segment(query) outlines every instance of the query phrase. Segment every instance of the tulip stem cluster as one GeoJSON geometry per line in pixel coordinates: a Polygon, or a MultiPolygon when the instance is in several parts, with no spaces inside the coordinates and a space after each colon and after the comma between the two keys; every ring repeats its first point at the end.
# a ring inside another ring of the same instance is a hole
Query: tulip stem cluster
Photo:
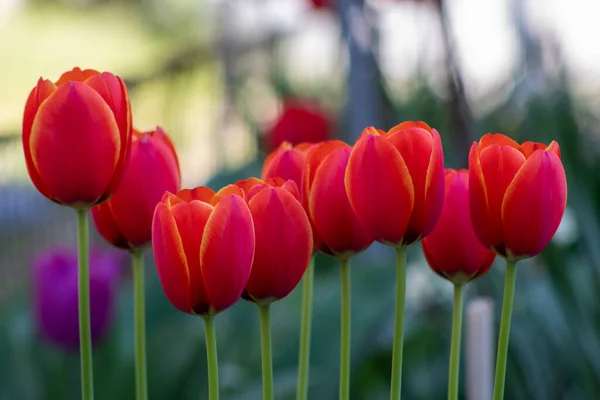
{"type": "Polygon", "coordinates": [[[134,309],[135,331],[135,360],[136,382],[136,396],[137,400],[147,400],[147,382],[146,361],[145,326],[145,309],[144,286],[144,274],[143,251],[137,250],[132,253],[133,278],[134,284],[134,309]]]}
{"type": "Polygon", "coordinates": [[[273,381],[272,352],[270,320],[270,304],[258,305],[260,318],[261,345],[262,361],[262,373],[263,395],[263,400],[274,400],[273,381]]]}
{"type": "Polygon", "coordinates": [[[458,400],[459,379],[460,365],[460,355],[462,331],[463,308],[464,288],[464,283],[454,283],[454,290],[453,313],[452,322],[451,345],[450,356],[448,390],[448,400],[458,400]]]}
{"type": "Polygon", "coordinates": [[[309,368],[310,362],[311,323],[314,273],[314,257],[313,255],[304,275],[302,285],[302,300],[301,323],[299,354],[297,393],[296,400],[306,400],[308,395],[309,368]]]}
{"type": "Polygon", "coordinates": [[[405,295],[406,293],[406,247],[401,247],[396,250],[396,293],[395,318],[393,348],[391,385],[390,400],[399,400],[401,396],[402,370],[403,350],[404,326],[405,295]]]}
{"type": "Polygon", "coordinates": [[[88,208],[77,209],[78,230],[78,296],[79,318],[80,348],[82,388],[82,400],[93,400],[93,375],[92,352],[91,329],[90,306],[89,258],[89,233],[88,208]]]}
{"type": "Polygon", "coordinates": [[[350,368],[351,342],[350,338],[351,326],[351,279],[350,264],[348,259],[344,260],[340,260],[341,288],[341,320],[340,363],[340,377],[339,400],[348,400],[350,393],[350,368]]]}
{"type": "Polygon", "coordinates": [[[207,356],[208,378],[209,395],[208,400],[219,400],[219,389],[218,368],[217,345],[214,316],[203,316],[205,331],[205,337],[207,356]]]}
{"type": "Polygon", "coordinates": [[[511,322],[513,307],[515,286],[517,271],[517,261],[506,260],[506,274],[503,301],[501,320],[498,341],[496,365],[493,400],[504,400],[504,392],[506,372],[508,350],[511,322]]]}

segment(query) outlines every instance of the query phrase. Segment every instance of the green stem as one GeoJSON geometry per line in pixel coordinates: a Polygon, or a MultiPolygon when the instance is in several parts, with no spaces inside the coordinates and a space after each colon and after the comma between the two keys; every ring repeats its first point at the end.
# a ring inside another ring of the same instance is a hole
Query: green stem
{"type": "Polygon", "coordinates": [[[504,397],[504,391],[506,371],[507,360],[511,321],[514,298],[514,294],[517,269],[517,262],[513,261],[507,260],[506,265],[506,273],[502,312],[498,343],[493,400],[502,400],[504,397]]]}
{"type": "Polygon", "coordinates": [[[258,305],[260,317],[261,345],[262,361],[262,373],[263,395],[263,400],[274,400],[273,381],[272,352],[271,343],[270,311],[270,304],[265,305],[258,305]]]}
{"type": "Polygon", "coordinates": [[[402,373],[403,353],[404,323],[406,285],[406,247],[396,248],[396,288],[395,311],[395,320],[393,345],[392,368],[390,400],[399,400],[401,396],[402,373]]]}
{"type": "Polygon", "coordinates": [[[462,330],[463,302],[464,284],[456,283],[454,286],[454,298],[453,307],[452,330],[451,342],[450,361],[449,371],[448,392],[448,400],[458,400],[459,379],[460,365],[460,354],[462,330]]]}
{"type": "Polygon", "coordinates": [[[81,367],[82,391],[82,400],[93,400],[93,376],[92,353],[90,310],[90,294],[89,271],[89,232],[88,209],[77,209],[78,231],[78,296],[79,318],[80,351],[81,367]]]}
{"type": "Polygon", "coordinates": [[[214,317],[212,315],[204,317],[205,336],[207,355],[208,376],[209,392],[208,400],[218,400],[219,398],[218,364],[217,351],[217,346],[214,317]]]}
{"type": "Polygon", "coordinates": [[[310,261],[304,276],[302,286],[302,303],[300,340],[299,353],[298,378],[296,400],[306,400],[308,393],[309,370],[310,362],[311,321],[312,307],[314,272],[314,255],[310,261]]]}
{"type": "Polygon", "coordinates": [[[340,377],[339,400],[348,400],[350,387],[350,368],[351,342],[350,338],[351,328],[351,277],[349,260],[340,260],[341,282],[341,322],[340,365],[340,377]]]}
{"type": "Polygon", "coordinates": [[[134,251],[132,254],[134,289],[134,310],[135,332],[135,359],[136,381],[136,396],[137,400],[146,400],[148,396],[147,391],[146,353],[145,316],[144,265],[143,260],[143,251],[134,251]]]}

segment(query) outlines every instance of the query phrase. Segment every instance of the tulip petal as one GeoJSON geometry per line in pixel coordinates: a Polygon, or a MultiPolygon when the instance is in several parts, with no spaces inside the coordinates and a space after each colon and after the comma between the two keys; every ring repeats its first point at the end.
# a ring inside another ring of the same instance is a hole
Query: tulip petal
{"type": "Polygon", "coordinates": [[[509,137],[505,135],[501,134],[495,134],[487,133],[480,139],[478,148],[480,153],[486,148],[493,145],[506,146],[514,148],[521,151],[521,146],[515,141],[509,137]]]}
{"type": "Polygon", "coordinates": [[[255,247],[255,240],[253,220],[247,205],[242,197],[232,194],[223,197],[216,206],[205,227],[200,250],[200,256],[202,273],[211,308],[210,313],[216,313],[233,305],[240,297],[248,280],[253,260],[255,247]]]}
{"type": "Polygon", "coordinates": [[[560,160],[561,156],[560,147],[558,143],[556,141],[552,141],[550,144],[549,146],[548,144],[547,150],[550,151],[554,152],[559,158],[560,160]]]}
{"type": "Polygon", "coordinates": [[[389,244],[398,245],[402,243],[410,218],[414,203],[413,183],[407,167],[402,157],[390,141],[383,136],[366,135],[355,145],[350,155],[345,177],[346,188],[351,205],[357,217],[368,232],[378,241],[389,244]]]}
{"type": "Polygon", "coordinates": [[[65,205],[89,204],[93,205],[103,196],[112,179],[119,160],[118,155],[121,150],[119,131],[112,112],[97,92],[80,82],[72,82],[58,88],[51,97],[42,103],[34,120],[29,141],[32,159],[39,174],[44,177],[44,183],[50,195],[65,205]]]}
{"type": "Polygon", "coordinates": [[[314,228],[327,246],[336,256],[343,259],[348,257],[367,248],[373,241],[372,237],[358,219],[351,206],[345,189],[344,178],[351,150],[349,147],[341,147],[333,150],[321,163],[315,173],[309,199],[309,208],[314,224],[314,228]]]}
{"type": "Polygon", "coordinates": [[[433,144],[430,162],[428,168],[425,189],[424,226],[421,232],[421,237],[427,236],[434,227],[441,213],[445,189],[445,183],[444,162],[442,144],[440,136],[436,129],[432,129],[433,144]]]}
{"type": "Polygon", "coordinates": [[[184,189],[178,192],[177,196],[181,201],[190,202],[193,200],[196,200],[208,203],[210,203],[211,199],[215,196],[215,192],[211,189],[203,186],[200,186],[193,189],[184,189]]]}
{"type": "Polygon", "coordinates": [[[88,69],[82,70],[78,67],[75,67],[73,70],[63,73],[56,83],[56,86],[61,86],[67,83],[72,81],[79,82],[83,82],[89,78],[101,74],[97,71],[92,69],[88,69]]]}
{"type": "Polygon", "coordinates": [[[431,231],[440,213],[443,194],[443,157],[438,133],[436,138],[428,131],[419,127],[393,131],[388,137],[388,141],[396,148],[406,164],[410,178],[411,176],[414,195],[414,200],[411,217],[406,230],[404,244],[409,244],[414,242],[431,231]],[[426,202],[428,190],[431,190],[431,198],[426,202]]]}
{"type": "Polygon", "coordinates": [[[56,90],[56,86],[51,81],[40,78],[36,86],[31,92],[27,99],[23,117],[22,134],[22,138],[27,169],[31,179],[36,189],[46,197],[51,198],[47,188],[43,182],[36,168],[32,158],[30,142],[31,131],[35,117],[41,104],[56,90]]]}
{"type": "Polygon", "coordinates": [[[161,284],[166,296],[175,307],[183,312],[190,313],[192,309],[190,290],[190,280],[187,259],[175,219],[168,207],[163,203],[159,203],[156,208],[153,220],[152,237],[152,247],[157,271],[161,284]]]}
{"type": "Polygon", "coordinates": [[[211,305],[207,290],[208,282],[204,281],[202,271],[200,256],[201,245],[205,228],[214,209],[210,204],[195,200],[189,203],[180,203],[174,206],[171,211],[177,225],[182,247],[186,257],[189,276],[189,288],[191,308],[188,312],[192,310],[197,314],[202,315],[209,313],[211,305]]]}
{"type": "Polygon", "coordinates": [[[256,249],[251,273],[245,291],[257,302],[268,302],[285,297],[295,288],[301,279],[307,267],[312,251],[312,238],[311,227],[305,212],[298,200],[284,188],[265,188],[255,195],[249,203],[249,208],[253,216],[256,239],[256,249]]]}
{"type": "Polygon", "coordinates": [[[240,197],[246,201],[246,195],[243,189],[239,186],[235,184],[229,184],[218,191],[213,197],[210,202],[213,206],[217,204],[222,198],[232,195],[236,195],[240,197]]]}
{"type": "Polygon", "coordinates": [[[113,194],[119,185],[125,167],[128,160],[132,136],[132,121],[130,104],[127,89],[122,79],[108,72],[92,76],[84,82],[90,87],[97,91],[113,112],[115,120],[119,129],[121,146],[118,159],[119,161],[115,169],[113,178],[101,201],[113,194]]]}
{"type": "Polygon", "coordinates": [[[295,181],[299,185],[301,184],[302,170],[306,157],[306,153],[307,152],[289,148],[291,149],[279,150],[271,154],[265,162],[262,172],[262,179],[266,180],[270,178],[280,177],[286,180],[290,179],[295,181]]]}
{"type": "Polygon", "coordinates": [[[565,171],[559,158],[554,151],[536,151],[525,163],[516,175],[507,190],[502,207],[502,219],[506,246],[509,257],[513,259],[527,258],[538,254],[549,242],[559,226],[565,209],[567,197],[567,187],[565,171]]]}
{"type": "Polygon", "coordinates": [[[93,220],[97,230],[105,240],[117,247],[125,249],[129,249],[129,245],[128,241],[122,233],[117,224],[114,216],[108,202],[104,202],[92,208],[91,213],[93,220]]]}
{"type": "Polygon", "coordinates": [[[494,250],[500,254],[505,255],[504,241],[505,237],[502,230],[501,209],[503,200],[507,189],[514,177],[525,161],[523,154],[517,149],[507,146],[491,145],[480,151],[479,157],[472,155],[472,165],[474,176],[479,175],[475,180],[470,182],[473,193],[471,199],[471,215],[476,233],[483,245],[494,250]],[[482,202],[482,188],[478,186],[483,180],[485,187],[486,204],[482,202]]]}

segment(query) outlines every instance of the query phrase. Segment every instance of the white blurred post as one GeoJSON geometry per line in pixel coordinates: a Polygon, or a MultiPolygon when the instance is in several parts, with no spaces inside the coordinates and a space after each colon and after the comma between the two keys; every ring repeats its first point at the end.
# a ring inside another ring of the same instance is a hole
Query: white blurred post
{"type": "Polygon", "coordinates": [[[473,299],[467,304],[466,311],[466,344],[467,354],[466,360],[467,382],[467,400],[488,400],[492,399],[493,376],[493,352],[494,347],[493,320],[493,309],[494,305],[492,300],[488,298],[479,297],[473,299]]]}

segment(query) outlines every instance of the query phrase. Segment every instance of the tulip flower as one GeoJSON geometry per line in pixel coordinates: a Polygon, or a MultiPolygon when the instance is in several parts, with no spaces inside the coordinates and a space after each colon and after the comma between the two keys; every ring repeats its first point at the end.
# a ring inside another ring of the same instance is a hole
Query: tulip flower
{"type": "Polygon", "coordinates": [[[392,368],[391,400],[398,400],[401,396],[402,355],[404,323],[404,309],[406,285],[406,247],[424,238],[431,232],[441,212],[444,193],[444,165],[441,141],[438,132],[423,122],[406,121],[392,128],[388,132],[372,127],[366,128],[355,144],[349,159],[345,177],[346,187],[350,203],[357,217],[375,240],[396,248],[397,287],[392,368]]]}
{"type": "Polygon", "coordinates": [[[131,111],[126,87],[123,81],[114,74],[76,68],[63,74],[55,83],[41,78],[28,96],[24,110],[22,139],[27,170],[34,185],[42,195],[59,204],[76,208],[78,217],[79,278],[80,347],[82,382],[82,399],[93,399],[93,377],[89,306],[89,242],[88,209],[105,201],[113,195],[120,183],[129,154],[132,134],[131,111]]]}
{"type": "Polygon", "coordinates": [[[495,258],[495,254],[481,244],[474,232],[470,214],[469,201],[469,176],[468,171],[464,170],[457,171],[452,169],[445,169],[445,192],[444,203],[440,217],[432,232],[422,241],[423,252],[432,270],[437,274],[455,284],[463,284],[479,277],[489,269],[495,258]]]}
{"type": "Polygon", "coordinates": [[[44,196],[57,203],[77,208],[90,207],[107,200],[116,190],[120,182],[129,152],[132,132],[131,113],[127,91],[122,79],[108,72],[101,73],[96,71],[75,69],[61,76],[56,83],[41,78],[27,99],[23,119],[23,144],[27,169],[34,185],[44,196]]]}
{"type": "Polygon", "coordinates": [[[284,142],[288,142],[293,145],[297,145],[304,142],[313,143],[318,143],[328,139],[331,135],[331,126],[328,115],[322,110],[304,101],[298,100],[286,100],[282,111],[278,119],[268,132],[266,136],[268,150],[277,149],[284,142]]]}
{"type": "Polygon", "coordinates": [[[120,186],[114,195],[107,201],[92,208],[92,216],[96,227],[101,236],[116,247],[131,250],[134,281],[134,305],[136,368],[136,391],[140,400],[147,398],[145,355],[145,331],[143,247],[151,243],[153,211],[165,192],[177,192],[180,188],[180,170],[177,155],[170,139],[161,128],[157,126],[156,130],[142,133],[134,129],[130,155],[120,186]]]}
{"type": "Polygon", "coordinates": [[[539,143],[526,142],[521,145],[503,134],[485,134],[478,143],[473,143],[469,153],[470,187],[470,209],[475,233],[483,245],[505,258],[507,267],[499,337],[494,392],[494,400],[503,399],[511,317],[513,305],[517,266],[519,260],[537,255],[549,242],[559,226],[566,206],[567,194],[566,175],[560,157],[560,147],[554,140],[549,146],[539,143]]]}
{"type": "Polygon", "coordinates": [[[249,278],[255,250],[255,236],[252,215],[244,199],[242,189],[234,190],[227,188],[217,193],[206,187],[199,187],[192,190],[182,190],[176,194],[166,193],[156,207],[153,219],[152,232],[152,245],[158,275],[167,298],[178,310],[203,317],[205,324],[209,377],[209,400],[218,399],[218,374],[214,320],[215,315],[233,305],[241,296],[249,278]]]}
{"type": "MultiPolygon", "coordinates": [[[[243,297],[257,304],[260,316],[262,360],[263,370],[263,399],[273,399],[272,359],[270,317],[270,303],[286,296],[296,287],[303,275],[310,260],[313,248],[311,226],[300,201],[297,185],[293,180],[286,181],[280,177],[262,181],[255,178],[236,182],[235,186],[243,191],[254,221],[255,235],[255,253],[250,276],[245,289],[243,297]]],[[[222,190],[228,192],[234,190],[231,186],[222,190]]]]}
{"type": "Polygon", "coordinates": [[[304,205],[309,215],[313,229],[314,247],[324,253],[334,256],[340,261],[341,283],[341,349],[340,372],[340,387],[339,398],[343,400],[349,398],[350,363],[350,277],[349,260],[353,255],[366,249],[374,240],[358,219],[351,206],[345,189],[344,178],[351,150],[350,146],[341,141],[333,140],[313,145],[308,151],[303,172],[301,193],[304,205]]]}
{"type": "Polygon", "coordinates": [[[165,191],[175,192],[179,191],[181,179],[177,155],[172,143],[169,138],[161,128],[157,126],[156,130],[142,133],[134,129],[130,156],[120,186],[114,195],[107,201],[97,206],[92,209],[92,216],[97,229],[101,236],[116,247],[127,249],[136,249],[150,244],[152,220],[155,207],[160,202],[165,191]]]}
{"type": "MultiPolygon", "coordinates": [[[[77,252],[66,249],[53,249],[44,252],[37,257],[33,264],[34,308],[36,325],[41,336],[50,342],[68,351],[78,351],[80,343],[78,324],[77,252]]],[[[91,335],[93,346],[101,343],[109,331],[112,324],[121,273],[121,260],[116,254],[108,253],[92,252],[90,267],[91,319],[91,335]]]]}
{"type": "MultiPolygon", "coordinates": [[[[314,277],[314,255],[304,274],[302,282],[302,303],[300,337],[297,393],[296,400],[306,400],[308,395],[308,384],[310,361],[310,345],[312,310],[312,297],[314,277]]],[[[283,142],[276,150],[267,156],[262,171],[262,178],[266,179],[278,177],[295,181],[300,188],[302,187],[302,175],[308,149],[312,146],[308,143],[302,143],[295,146],[288,142],[283,142]]],[[[302,199],[302,193],[300,195],[302,199]]]]}
{"type": "Polygon", "coordinates": [[[483,246],[476,237],[471,220],[469,204],[469,173],[465,170],[458,171],[451,169],[446,169],[445,176],[445,188],[444,203],[440,218],[431,233],[423,239],[422,244],[424,255],[433,271],[454,284],[454,299],[448,389],[448,400],[457,400],[459,378],[464,284],[483,275],[491,266],[496,256],[493,252],[483,246]]]}

